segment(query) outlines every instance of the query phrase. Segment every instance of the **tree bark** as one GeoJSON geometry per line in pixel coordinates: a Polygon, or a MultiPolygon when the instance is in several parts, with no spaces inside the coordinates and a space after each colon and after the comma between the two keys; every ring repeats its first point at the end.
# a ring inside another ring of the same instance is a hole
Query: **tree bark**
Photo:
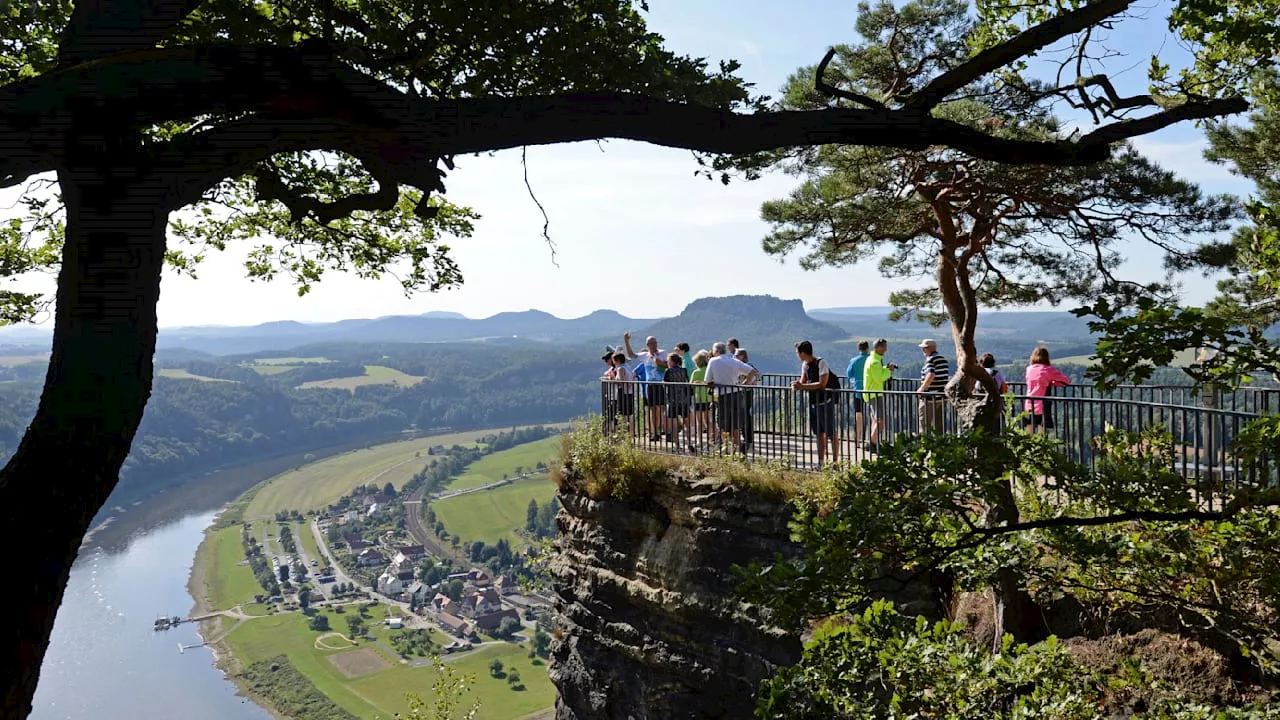
{"type": "Polygon", "coordinates": [[[39,673],[69,574],[88,526],[117,483],[119,470],[130,449],[151,390],[159,292],[168,212],[164,185],[113,166],[107,171],[96,161],[93,167],[58,170],[67,219],[50,362],[39,407],[15,454],[0,472],[0,542],[10,550],[6,571],[14,579],[5,592],[11,621],[0,624],[0,718],[25,718],[30,713],[39,673]]]}

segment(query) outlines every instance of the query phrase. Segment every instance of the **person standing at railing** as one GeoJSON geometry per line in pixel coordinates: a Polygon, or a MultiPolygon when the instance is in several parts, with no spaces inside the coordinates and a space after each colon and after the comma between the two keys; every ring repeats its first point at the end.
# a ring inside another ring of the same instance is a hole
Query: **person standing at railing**
{"type": "Polygon", "coordinates": [[[864,371],[866,362],[869,356],[870,345],[866,340],[860,340],[857,346],[859,354],[853,357],[848,364],[846,372],[853,398],[854,422],[854,444],[860,444],[863,440],[863,430],[864,400],[860,391],[864,388],[864,371]]]}
{"type": "Polygon", "coordinates": [[[882,338],[877,340],[864,366],[864,387],[863,392],[865,404],[869,417],[870,429],[869,450],[874,453],[879,453],[878,443],[880,435],[884,428],[887,402],[884,392],[886,382],[891,379],[898,366],[892,363],[886,364],[884,358],[887,351],[887,340],[882,338]]]}
{"type": "Polygon", "coordinates": [[[706,350],[700,350],[693,357],[694,368],[689,380],[694,386],[692,414],[697,442],[710,444],[711,439],[715,434],[712,413],[713,404],[710,390],[705,384],[708,362],[710,355],[706,350]]]}
{"type": "Polygon", "coordinates": [[[818,446],[818,463],[820,467],[825,465],[827,443],[830,442],[832,463],[839,461],[838,436],[835,419],[836,393],[830,391],[840,389],[839,382],[831,371],[826,361],[813,355],[812,344],[806,339],[795,344],[797,356],[802,361],[801,380],[792,382],[792,390],[808,392],[810,397],[809,418],[811,431],[817,436],[818,446]]]}
{"type": "Polygon", "coordinates": [[[713,345],[712,358],[708,363],[704,383],[715,388],[718,399],[718,422],[720,430],[730,434],[733,445],[741,454],[746,455],[745,443],[741,443],[741,431],[745,421],[743,384],[753,382],[758,374],[756,370],[727,354],[727,347],[725,343],[718,342],[713,345]]]}
{"type": "Polygon", "coordinates": [[[626,365],[627,357],[621,352],[616,352],[613,357],[613,367],[606,378],[616,383],[615,392],[615,401],[616,415],[608,419],[615,420],[618,415],[627,419],[629,437],[634,437],[635,432],[634,419],[636,405],[635,394],[635,375],[626,365]]]}
{"type": "MultiPolygon", "coordinates": [[[[1042,346],[1036,348],[1031,355],[1025,375],[1028,396],[1032,398],[1042,398],[1049,394],[1052,387],[1070,385],[1070,379],[1051,365],[1049,350],[1042,346]]],[[[1025,409],[1031,413],[1031,432],[1042,432],[1055,427],[1050,401],[1029,398],[1025,403],[1025,409]]]]}
{"type": "MultiPolygon", "coordinates": [[[[744,436],[744,442],[748,449],[752,448],[754,443],[754,417],[753,392],[750,388],[743,391],[745,415],[743,432],[744,436]]],[[[743,382],[743,385],[750,386],[758,384],[759,380],[758,368],[749,362],[749,356],[746,349],[738,348],[733,354],[736,359],[757,371],[756,379],[751,382],[743,382]]]]}
{"type": "Polygon", "coordinates": [[[652,443],[660,440],[665,425],[664,412],[665,400],[663,396],[662,378],[668,364],[668,353],[660,349],[656,337],[650,336],[646,338],[646,349],[637,354],[630,345],[630,331],[624,333],[624,344],[627,356],[631,358],[639,358],[644,367],[645,399],[650,434],[649,439],[652,443]]]}
{"type": "MultiPolygon", "coordinates": [[[[611,431],[618,415],[617,401],[618,399],[616,389],[610,385],[602,385],[602,412],[606,428],[611,431]]],[[[600,380],[612,380],[614,373],[614,357],[616,350],[611,346],[606,346],[605,351],[601,358],[606,365],[606,369],[600,380]]]]}
{"type": "Polygon", "coordinates": [[[1008,384],[1006,379],[1002,372],[996,366],[996,360],[992,353],[987,352],[981,356],[979,361],[981,365],[995,381],[1000,395],[1005,395],[1008,391],[1008,384]]]}
{"type": "Polygon", "coordinates": [[[932,431],[941,433],[944,429],[944,420],[945,398],[943,392],[950,377],[950,370],[948,361],[937,349],[936,341],[932,339],[924,339],[918,347],[924,352],[925,359],[921,369],[921,383],[916,392],[920,395],[918,402],[918,412],[919,426],[921,433],[932,431]]]}
{"type": "Polygon", "coordinates": [[[672,385],[663,389],[666,400],[666,417],[671,426],[671,442],[676,443],[675,435],[682,433],[687,447],[690,453],[697,452],[691,438],[692,388],[688,386],[690,376],[683,366],[683,360],[681,354],[671,353],[668,362],[669,366],[664,374],[664,383],[672,385]]]}

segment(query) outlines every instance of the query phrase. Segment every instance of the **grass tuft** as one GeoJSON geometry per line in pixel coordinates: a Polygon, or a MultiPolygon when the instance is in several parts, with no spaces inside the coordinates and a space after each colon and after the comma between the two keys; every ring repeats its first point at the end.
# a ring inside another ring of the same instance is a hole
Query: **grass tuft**
{"type": "Polygon", "coordinates": [[[716,479],[726,485],[750,491],[764,498],[780,502],[790,501],[798,495],[819,492],[818,488],[828,485],[823,475],[798,471],[780,462],[749,461],[736,457],[682,457],[649,452],[632,444],[624,433],[606,431],[602,417],[594,416],[578,423],[572,431],[561,436],[560,462],[552,470],[552,477],[561,490],[585,491],[592,499],[608,498],[628,502],[637,502],[650,496],[653,482],[664,475],[677,474],[693,479],[716,479]]]}

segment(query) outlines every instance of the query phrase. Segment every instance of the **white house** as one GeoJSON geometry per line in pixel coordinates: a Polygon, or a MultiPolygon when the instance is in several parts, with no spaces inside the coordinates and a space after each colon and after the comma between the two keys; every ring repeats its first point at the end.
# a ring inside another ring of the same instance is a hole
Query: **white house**
{"type": "Polygon", "coordinates": [[[376,587],[377,591],[384,595],[391,596],[396,595],[403,591],[403,586],[400,580],[394,574],[385,572],[379,576],[376,587]]]}
{"type": "Polygon", "coordinates": [[[385,557],[379,552],[372,548],[366,548],[358,554],[357,564],[362,567],[372,567],[382,565],[386,562],[385,557]]]}

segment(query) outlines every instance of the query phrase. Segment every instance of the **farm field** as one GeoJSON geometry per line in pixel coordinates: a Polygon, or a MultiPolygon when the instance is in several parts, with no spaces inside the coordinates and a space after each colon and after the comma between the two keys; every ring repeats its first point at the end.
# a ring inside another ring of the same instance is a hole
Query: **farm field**
{"type": "Polygon", "coordinates": [[[557,456],[562,441],[560,437],[555,436],[517,446],[485,457],[472,464],[464,473],[450,482],[445,491],[453,491],[486,485],[501,481],[504,474],[513,475],[517,466],[531,471],[539,461],[549,464],[557,456]]]}
{"type": "Polygon", "coordinates": [[[264,366],[281,365],[321,364],[333,362],[332,360],[322,357],[282,357],[280,358],[254,358],[253,364],[264,366]]]}
{"type": "Polygon", "coordinates": [[[388,367],[377,365],[365,365],[365,375],[306,382],[299,386],[301,389],[319,388],[342,389],[353,390],[357,387],[369,385],[385,385],[389,384],[404,387],[408,387],[417,384],[426,378],[416,376],[412,376],[388,367]]]}
{"type": "Polygon", "coordinates": [[[242,564],[245,559],[240,535],[241,529],[238,524],[215,531],[202,542],[197,553],[192,574],[203,579],[205,596],[213,609],[224,610],[242,603],[252,603],[254,596],[262,593],[261,587],[247,564],[242,564]]]}
{"type": "Polygon", "coordinates": [[[184,369],[176,368],[162,368],[157,371],[158,376],[176,379],[194,380],[205,382],[221,382],[234,383],[238,381],[217,378],[214,378],[193,374],[184,369]]]}
{"type": "Polygon", "coordinates": [[[259,487],[245,510],[245,518],[271,517],[280,510],[296,510],[302,512],[324,508],[358,485],[376,482],[380,485],[390,482],[398,489],[429,461],[428,449],[435,445],[471,444],[483,436],[505,428],[499,428],[444,434],[388,443],[351,451],[281,473],[259,487]]]}
{"type": "Polygon", "coordinates": [[[279,364],[263,365],[254,364],[245,366],[261,375],[272,375],[281,374],[300,367],[300,365],[283,365],[279,364]]]}
{"type": "Polygon", "coordinates": [[[529,500],[536,500],[540,506],[551,501],[556,493],[555,483],[544,473],[499,488],[433,501],[431,507],[449,532],[469,541],[481,540],[490,545],[505,537],[513,545],[521,542],[513,531],[526,525],[529,500]]]}
{"type": "MultiPolygon", "coordinates": [[[[1184,367],[1192,365],[1196,358],[1198,351],[1194,349],[1186,349],[1177,352],[1170,366],[1177,367],[1184,367]]],[[[1095,360],[1092,355],[1074,355],[1060,358],[1053,358],[1052,361],[1056,364],[1069,364],[1085,366],[1092,364],[1095,360]]]]}
{"type": "MultiPolygon", "coordinates": [[[[402,662],[379,643],[365,640],[352,649],[337,641],[338,650],[318,649],[314,640],[323,633],[308,630],[306,617],[299,613],[288,613],[244,622],[224,640],[242,665],[282,654],[325,695],[345,709],[361,718],[404,716],[408,714],[407,693],[413,692],[430,701],[435,670],[426,665],[416,667],[402,662]],[[351,678],[343,669],[360,673],[351,678]]],[[[477,720],[515,720],[550,707],[554,701],[554,689],[547,676],[545,666],[534,666],[527,656],[528,649],[515,644],[505,644],[486,648],[448,663],[456,672],[475,675],[476,683],[465,697],[466,702],[482,701],[477,720]],[[518,670],[526,690],[513,691],[505,680],[491,677],[487,666],[496,657],[508,668],[518,670]]],[[[331,628],[338,632],[345,632],[345,616],[326,611],[331,628]]],[[[380,607],[370,614],[378,619],[380,607]]]]}

